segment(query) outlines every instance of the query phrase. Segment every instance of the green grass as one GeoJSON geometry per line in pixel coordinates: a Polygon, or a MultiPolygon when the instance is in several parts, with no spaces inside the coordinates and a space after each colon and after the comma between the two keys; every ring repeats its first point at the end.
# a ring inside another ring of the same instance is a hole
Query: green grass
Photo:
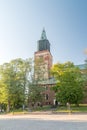
{"type": "Polygon", "coordinates": [[[51,110],[51,106],[47,105],[46,106],[40,107],[39,106],[36,108],[31,108],[29,111],[28,109],[23,111],[22,109],[15,109],[11,111],[8,113],[6,113],[12,115],[16,115],[29,114],[30,112],[43,111],[47,111],[51,110]]]}
{"type": "Polygon", "coordinates": [[[13,111],[12,111],[9,113],[8,114],[20,115],[18,114],[22,115],[23,114],[29,114],[30,112],[41,111],[51,111],[55,113],[68,113],[66,112],[71,113],[69,112],[76,113],[74,112],[79,113],[83,113],[87,112],[87,104],[80,104],[79,107],[75,106],[76,105],[71,105],[70,110],[68,110],[66,106],[59,106],[55,108],[51,108],[53,107],[48,105],[47,106],[39,107],[32,109],[30,110],[32,111],[24,110],[24,111],[21,109],[17,109],[13,111]]]}
{"type": "Polygon", "coordinates": [[[45,105],[47,106],[39,107],[35,108],[34,111],[47,111],[51,110],[51,106],[49,105],[45,105]]]}
{"type": "Polygon", "coordinates": [[[6,114],[13,115],[19,115],[28,114],[30,112],[26,111],[13,111],[15,112],[10,112],[6,114]]]}
{"type": "Polygon", "coordinates": [[[13,110],[12,110],[8,113],[6,114],[15,115],[13,114],[17,115],[28,114],[28,111],[26,110],[19,109],[15,109],[13,110]]]}
{"type": "Polygon", "coordinates": [[[71,105],[70,110],[68,110],[66,106],[61,106],[56,109],[57,112],[70,112],[68,111],[75,112],[87,112],[87,104],[80,104],[78,107],[74,105],[71,105]]]}

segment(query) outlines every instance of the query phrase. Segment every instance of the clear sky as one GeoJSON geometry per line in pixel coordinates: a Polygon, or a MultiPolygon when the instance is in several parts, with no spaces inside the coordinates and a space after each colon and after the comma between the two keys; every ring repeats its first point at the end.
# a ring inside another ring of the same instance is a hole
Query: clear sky
{"type": "Polygon", "coordinates": [[[87,58],[87,55],[84,54],[84,49],[86,49],[87,47],[87,0],[0,0],[0,64],[3,64],[4,62],[8,62],[13,59],[20,58],[27,59],[25,58],[30,58],[34,56],[34,52],[37,51],[37,42],[40,38],[43,27],[45,27],[45,32],[46,30],[47,37],[51,44],[51,52],[53,56],[53,59],[54,63],[60,62],[62,63],[67,61],[71,61],[75,64],[83,64],[85,59],[87,58]]]}

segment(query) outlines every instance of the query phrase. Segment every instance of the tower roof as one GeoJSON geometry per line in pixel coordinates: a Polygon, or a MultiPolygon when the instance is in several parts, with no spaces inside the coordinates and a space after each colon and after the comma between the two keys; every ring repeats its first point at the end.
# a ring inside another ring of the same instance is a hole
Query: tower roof
{"type": "Polygon", "coordinates": [[[43,28],[41,36],[41,40],[46,40],[47,38],[46,33],[44,28],[43,28]]]}
{"type": "Polygon", "coordinates": [[[45,29],[43,28],[40,40],[38,40],[38,47],[37,45],[38,51],[48,50],[50,53],[50,44],[48,38],[47,40],[45,29]]]}

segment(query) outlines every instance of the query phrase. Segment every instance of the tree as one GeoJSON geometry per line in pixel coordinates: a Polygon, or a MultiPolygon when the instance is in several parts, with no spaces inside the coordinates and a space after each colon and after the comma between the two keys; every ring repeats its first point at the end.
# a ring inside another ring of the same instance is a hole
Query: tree
{"type": "Polygon", "coordinates": [[[84,81],[84,91],[85,99],[87,99],[87,58],[85,61],[85,67],[82,73],[84,81]]]}
{"type": "Polygon", "coordinates": [[[33,67],[33,63],[32,59],[28,59],[24,60],[20,58],[12,60],[8,63],[4,63],[4,64],[0,66],[0,101],[1,105],[2,103],[6,104],[8,113],[10,110],[10,108],[18,108],[23,106],[23,110],[24,108],[24,106],[27,105],[32,102],[35,104],[39,102],[42,102],[43,98],[43,93],[44,89],[41,85],[41,82],[43,78],[43,74],[45,70],[44,71],[44,67],[41,66],[41,69],[35,66],[34,66],[33,67]],[[35,74],[36,72],[36,77],[35,79],[35,74]],[[34,73],[34,68],[35,67],[35,71],[34,73]]]}
{"type": "Polygon", "coordinates": [[[31,106],[36,107],[38,103],[38,105],[41,105],[44,99],[43,96],[44,98],[43,94],[44,90],[45,90],[43,86],[41,84],[44,79],[45,79],[44,74],[45,72],[46,74],[46,67],[42,57],[41,58],[35,59],[34,64],[34,75],[32,75],[31,80],[30,84],[29,82],[28,95],[28,101],[29,105],[33,105],[31,106]]]}
{"type": "MultiPolygon", "coordinates": [[[[29,84],[29,80],[31,80],[32,70],[33,68],[32,63],[32,59],[31,58],[29,59],[24,60],[22,59],[17,59],[12,61],[12,64],[15,65],[15,68],[14,68],[16,71],[17,72],[16,77],[16,82],[17,80],[16,86],[19,86],[17,87],[21,89],[20,93],[21,91],[21,99],[22,103],[21,101],[23,107],[24,106],[26,105],[27,96],[27,92],[29,84]]],[[[23,108],[24,110],[24,107],[23,108]]]]}
{"type": "Polygon", "coordinates": [[[13,99],[13,94],[12,94],[14,87],[12,86],[13,76],[13,72],[12,68],[9,63],[4,63],[4,64],[0,66],[0,78],[1,76],[0,81],[0,86],[1,92],[0,90],[1,94],[1,102],[8,104],[7,105],[7,111],[11,110],[10,109],[11,100],[13,99]]]}
{"type": "Polygon", "coordinates": [[[32,62],[31,59],[24,60],[19,58],[14,60],[13,60],[9,63],[4,63],[4,64],[0,66],[0,89],[1,97],[0,101],[7,104],[7,110],[8,112],[10,110],[10,106],[16,107],[21,106],[25,103],[26,95],[27,88],[29,79],[29,75],[31,72],[32,64],[31,66],[32,62]]]}
{"type": "Polygon", "coordinates": [[[42,85],[41,87],[41,83],[40,85],[38,81],[34,79],[34,80],[31,84],[30,86],[29,84],[29,90],[28,99],[29,105],[32,105],[32,107],[36,107],[38,105],[42,105],[43,99],[44,99],[43,96],[44,87],[42,85]]]}
{"type": "Polygon", "coordinates": [[[85,66],[83,74],[85,75],[85,81],[87,81],[87,58],[85,61],[85,66]]]}
{"type": "Polygon", "coordinates": [[[73,103],[78,104],[82,101],[83,97],[83,83],[81,75],[81,71],[75,66],[74,65],[74,64],[70,62],[67,62],[63,64],[59,63],[54,65],[51,70],[52,75],[55,77],[57,83],[56,84],[53,88],[53,89],[55,92],[57,101],[62,102],[60,103],[66,104],[67,102],[71,104],[73,103]]]}

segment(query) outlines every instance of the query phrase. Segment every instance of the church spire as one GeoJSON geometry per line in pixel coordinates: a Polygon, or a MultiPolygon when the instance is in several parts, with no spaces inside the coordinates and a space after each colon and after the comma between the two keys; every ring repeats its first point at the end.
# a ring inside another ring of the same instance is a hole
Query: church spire
{"type": "Polygon", "coordinates": [[[48,50],[50,53],[50,44],[48,38],[47,40],[45,29],[43,28],[40,40],[38,40],[38,47],[37,45],[38,51],[48,50]]]}
{"type": "Polygon", "coordinates": [[[43,28],[41,36],[41,40],[46,40],[47,38],[46,33],[44,28],[43,28]]]}

